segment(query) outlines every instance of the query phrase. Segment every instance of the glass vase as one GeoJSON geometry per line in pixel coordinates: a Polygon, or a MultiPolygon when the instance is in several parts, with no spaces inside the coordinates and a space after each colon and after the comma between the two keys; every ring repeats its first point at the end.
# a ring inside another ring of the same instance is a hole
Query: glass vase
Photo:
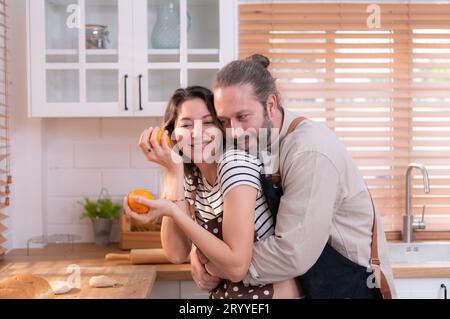
{"type": "MultiPolygon", "coordinates": [[[[173,2],[166,2],[166,3],[159,5],[157,11],[157,16],[156,21],[151,34],[151,42],[152,48],[157,49],[179,49],[180,43],[180,22],[179,7],[173,2]]],[[[189,13],[187,13],[188,25],[188,32],[190,29],[191,23],[191,19],[189,13]]]]}

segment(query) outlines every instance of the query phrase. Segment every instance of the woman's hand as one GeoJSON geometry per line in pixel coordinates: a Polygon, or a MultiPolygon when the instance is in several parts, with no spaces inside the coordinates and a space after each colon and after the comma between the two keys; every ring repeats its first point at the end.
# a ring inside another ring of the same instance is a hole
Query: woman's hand
{"type": "Polygon", "coordinates": [[[124,197],[123,202],[123,206],[126,214],[134,219],[142,222],[147,223],[159,217],[164,216],[172,217],[176,212],[179,208],[176,204],[168,200],[161,199],[155,200],[149,200],[143,197],[139,196],[135,196],[134,200],[140,203],[149,207],[150,209],[147,214],[139,214],[133,211],[129,206],[127,197],[124,197]]]}
{"type": "Polygon", "coordinates": [[[160,128],[158,127],[149,127],[142,132],[140,136],[138,145],[148,160],[164,167],[171,172],[175,172],[183,168],[183,161],[182,157],[172,150],[172,149],[167,143],[166,138],[162,137],[161,140],[161,145],[157,140],[157,133],[160,128]]]}

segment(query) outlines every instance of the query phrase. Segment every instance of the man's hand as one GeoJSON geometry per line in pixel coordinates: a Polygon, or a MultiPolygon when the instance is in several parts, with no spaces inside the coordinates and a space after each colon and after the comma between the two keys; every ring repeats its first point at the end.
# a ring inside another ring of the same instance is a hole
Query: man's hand
{"type": "Polygon", "coordinates": [[[220,278],[210,275],[206,270],[204,264],[208,262],[208,259],[201,252],[197,247],[193,246],[190,254],[191,270],[192,276],[198,287],[203,290],[209,291],[214,288],[217,287],[220,281],[220,278]]]}
{"type": "Polygon", "coordinates": [[[203,254],[203,252],[194,246],[196,253],[197,256],[201,264],[205,265],[209,261],[207,257],[203,254]]]}

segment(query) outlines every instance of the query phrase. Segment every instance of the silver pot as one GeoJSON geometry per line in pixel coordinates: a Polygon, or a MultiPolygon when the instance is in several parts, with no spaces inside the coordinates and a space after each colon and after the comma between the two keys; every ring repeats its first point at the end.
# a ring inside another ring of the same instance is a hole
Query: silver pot
{"type": "Polygon", "coordinates": [[[87,24],[86,27],[86,49],[106,49],[109,42],[110,44],[108,27],[104,25],[91,24],[87,24]]]}

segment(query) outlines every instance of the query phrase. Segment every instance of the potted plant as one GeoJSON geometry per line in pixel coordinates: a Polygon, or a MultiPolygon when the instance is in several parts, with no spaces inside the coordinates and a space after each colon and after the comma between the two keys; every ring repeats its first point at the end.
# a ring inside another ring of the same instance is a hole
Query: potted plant
{"type": "Polygon", "coordinates": [[[118,219],[122,209],[121,205],[113,202],[106,189],[102,189],[99,198],[96,200],[90,200],[89,198],[85,197],[82,203],[84,210],[81,218],[90,218],[92,222],[93,226],[95,241],[96,244],[102,246],[107,246],[109,243],[112,223],[114,219],[118,219]]]}

